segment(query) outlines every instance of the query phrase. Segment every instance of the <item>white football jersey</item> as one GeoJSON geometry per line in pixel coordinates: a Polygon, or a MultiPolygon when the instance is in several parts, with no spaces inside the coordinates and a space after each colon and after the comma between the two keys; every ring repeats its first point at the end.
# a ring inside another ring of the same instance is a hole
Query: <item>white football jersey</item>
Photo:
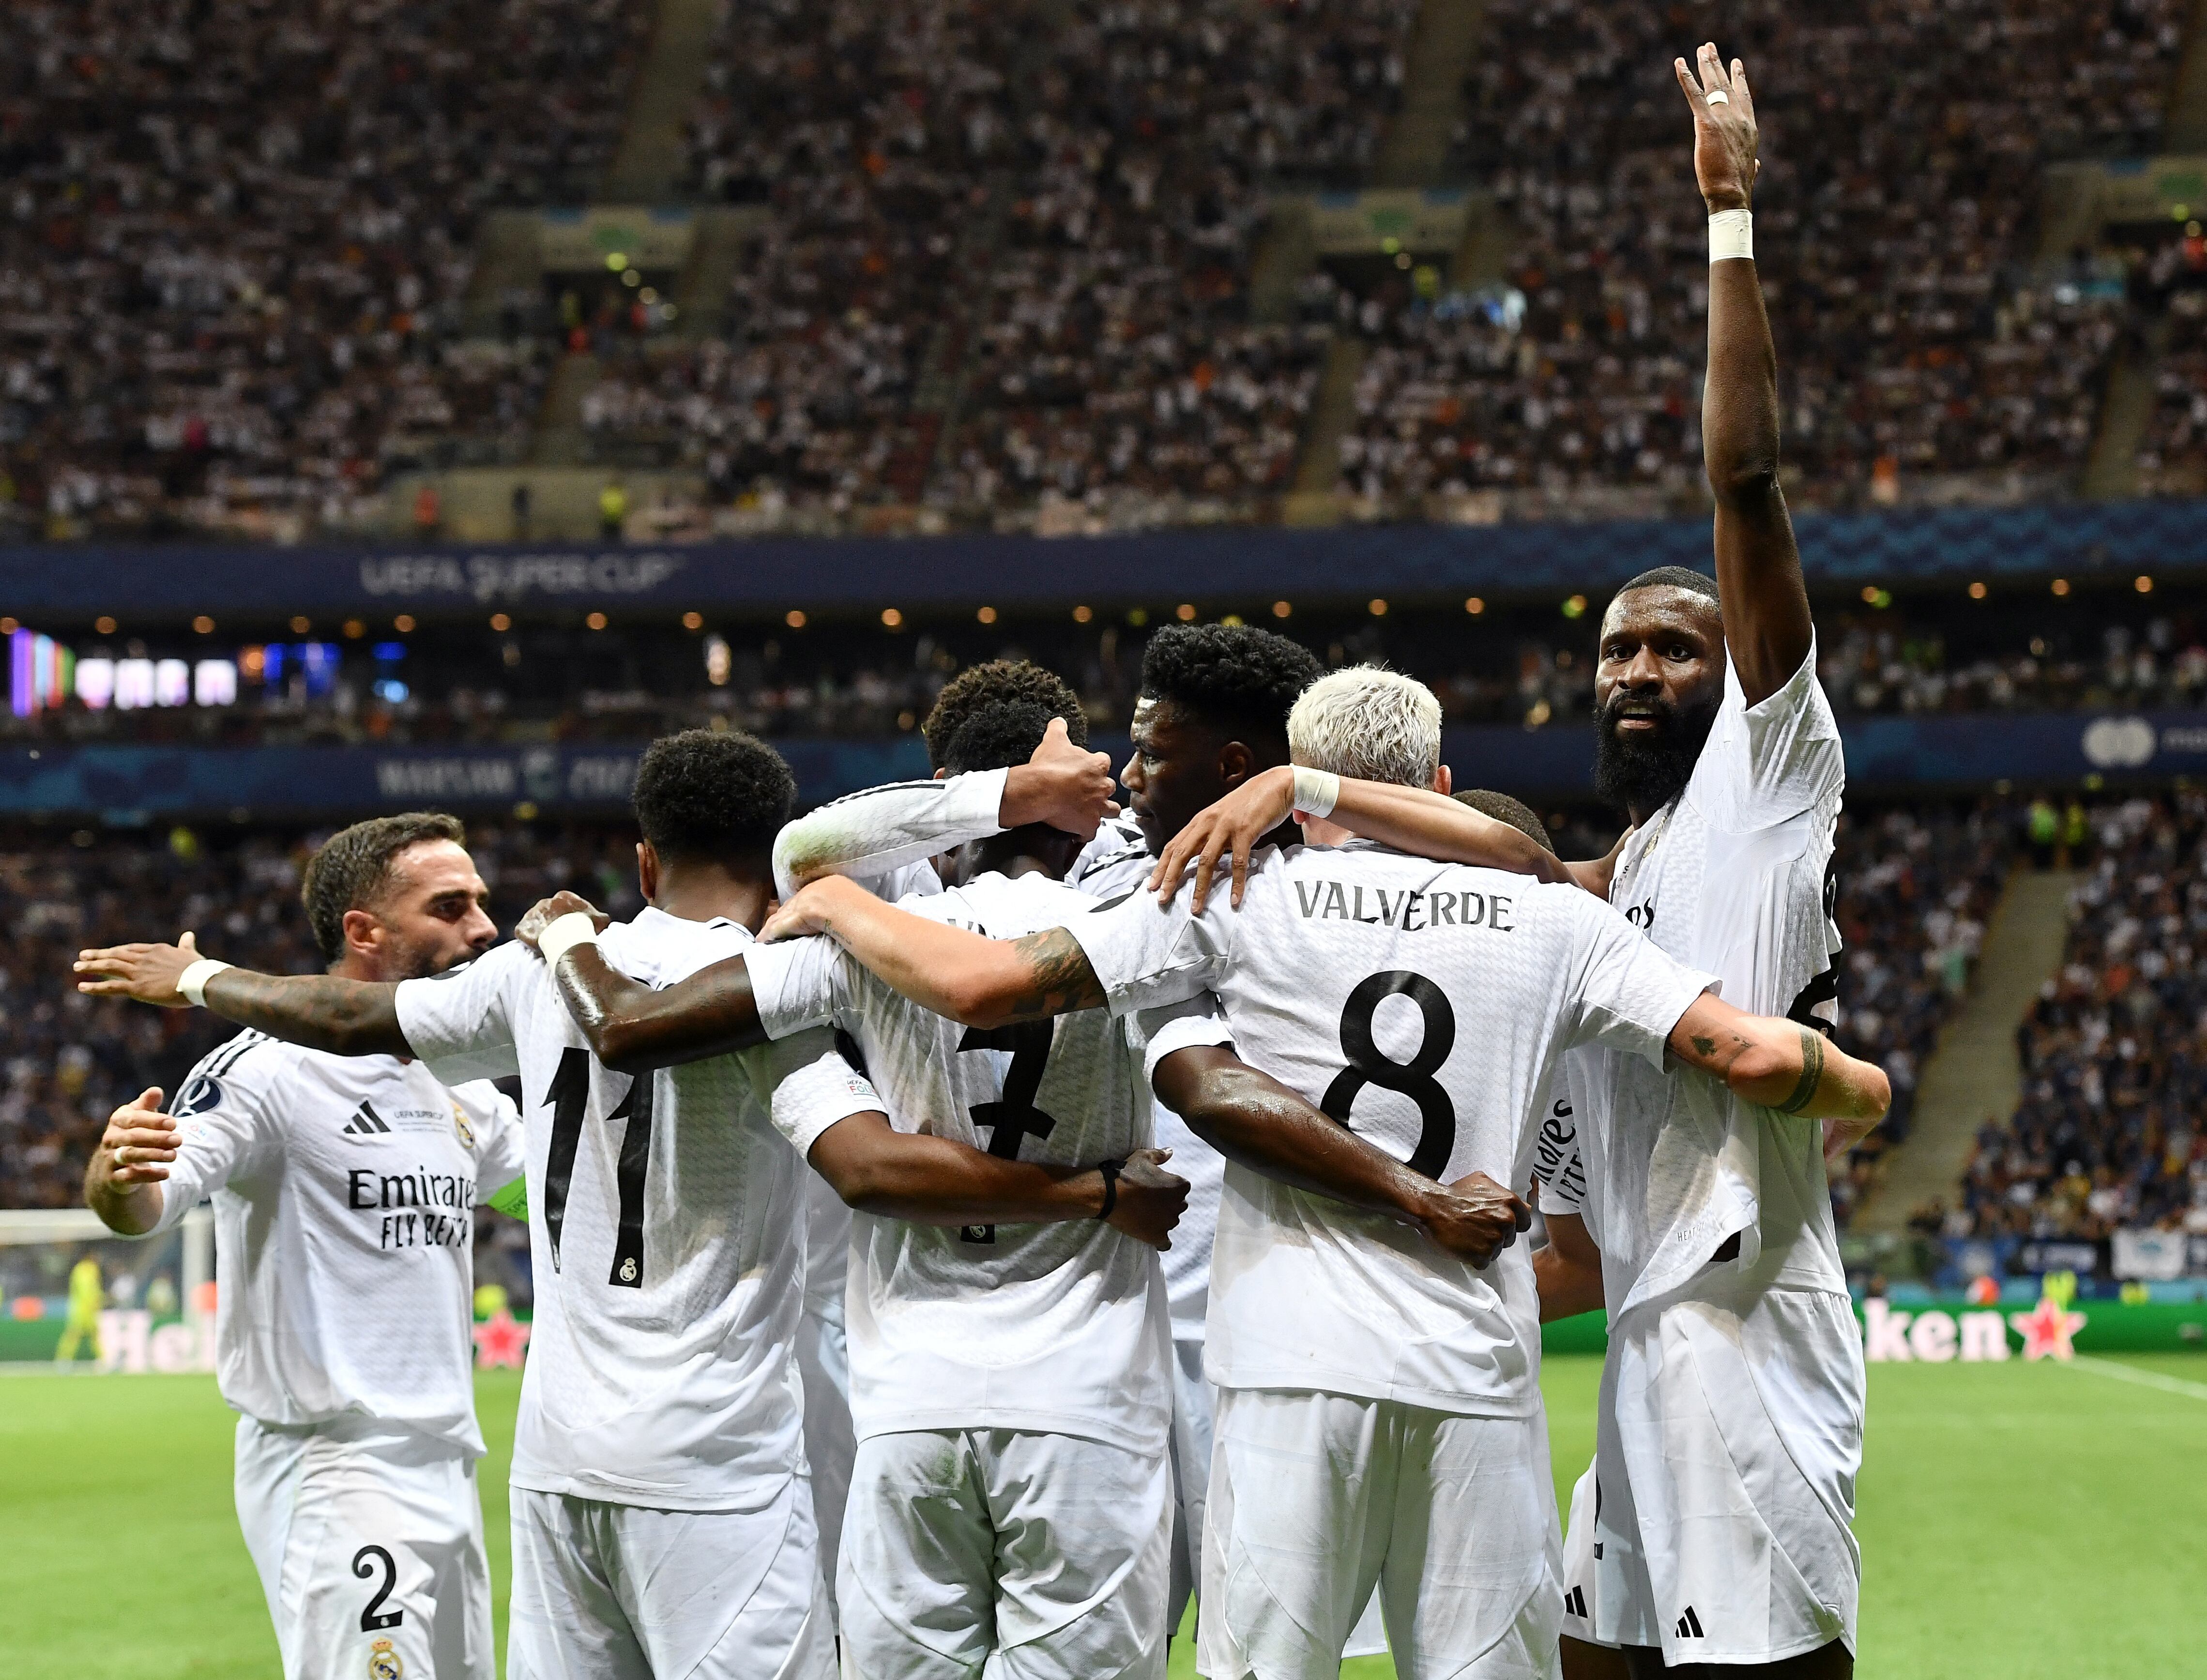
{"type": "Polygon", "coordinates": [[[214,1204],[218,1287],[215,1342],[219,1389],[232,1408],[272,1426],[320,1425],[343,1418],[398,1425],[482,1455],[473,1403],[472,1210],[522,1174],[523,1136],[514,1105],[486,1083],[446,1089],[420,1063],[390,1056],[346,1058],[290,1045],[248,1029],[203,1058],[180,1088],[171,1109],[182,1139],[164,1188],[160,1229],[173,1226],[203,1197],[214,1204]]]}
{"type": "MultiPolygon", "coordinates": [[[[1679,961],[1719,976],[1726,1001],[1752,1013],[1828,1024],[1834,1016],[1839,932],[1832,918],[1833,834],[1845,780],[1840,736],[1815,674],[1815,649],[1785,686],[1751,709],[1729,665],[1722,705],[1686,789],[1632,836],[1615,870],[1610,901],[1656,945],[1679,961]]],[[[1600,1229],[1606,1299],[1612,1317],[1700,1278],[1730,1237],[1740,1237],[1738,1259],[1718,1263],[1722,1278],[1743,1284],[1844,1290],[1818,1123],[1745,1103],[1711,1080],[1671,1076],[1612,1052],[1593,1050],[1573,1072],[1589,1220],[1600,1229]]]]}
{"type": "MultiPolygon", "coordinates": [[[[1156,1253],[1100,1221],[949,1229],[857,1214],[847,1309],[852,1414],[858,1437],[914,1429],[1002,1428],[1083,1436],[1144,1452],[1163,1450],[1170,1413],[1167,1307],[1156,1253]]],[[[762,1020],[777,1033],[832,1022],[853,1036],[894,1125],[1011,1158],[1087,1166],[1150,1145],[1151,1103],[1139,1040],[1102,1009],[998,1030],[968,1029],[905,1000],[826,938],[759,947],[748,960],[762,1020]]],[[[914,913],[1001,937],[1018,937],[1092,912],[1095,900],[1045,876],[989,875],[902,906],[914,913]]],[[[809,1109],[810,1094],[785,1089],[775,1103],[777,1123],[802,1153],[833,1119],[809,1109]]]]}
{"type": "MultiPolygon", "coordinates": [[[[804,1288],[802,1166],[771,1125],[766,1107],[782,1078],[818,1085],[818,1102],[855,1113],[882,1106],[834,1055],[826,1035],[630,1077],[597,1064],[540,958],[511,942],[456,971],[398,988],[398,1013],[409,1043],[441,1078],[519,1073],[528,1123],[527,1182],[536,1306],[516,1434],[512,1484],[537,1492],[672,1510],[755,1509],[802,1466],[801,1396],[793,1348],[804,1288]]],[[[727,919],[695,923],[649,909],[600,937],[606,960],[634,978],[660,988],[753,947],[749,932],[727,919]]]]}
{"type": "MultiPolygon", "coordinates": [[[[1388,1153],[1441,1182],[1480,1170],[1502,1184],[1528,1187],[1541,1103],[1565,1049],[1599,1041],[1661,1067],[1670,1030],[1710,980],[1672,961],[1589,894],[1493,870],[1437,864],[1358,842],[1258,853],[1239,912],[1220,894],[1196,919],[1186,893],[1162,909],[1149,894],[1069,924],[1116,1012],[1148,1007],[1216,991],[1239,1054],[1388,1153]]],[[[1515,1246],[1480,1272],[1406,1224],[1290,1187],[1229,1163],[1213,1260],[1205,1372],[1220,1387],[1317,1390],[1471,1414],[1522,1414],[1537,1406],[1538,1314],[1528,1251],[1515,1246]]]]}

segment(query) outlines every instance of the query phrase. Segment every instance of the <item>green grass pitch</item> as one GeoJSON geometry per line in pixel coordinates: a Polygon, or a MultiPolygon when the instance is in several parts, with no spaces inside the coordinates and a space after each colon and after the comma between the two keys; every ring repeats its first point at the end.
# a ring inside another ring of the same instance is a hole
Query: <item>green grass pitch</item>
{"type": "MultiPolygon", "coordinates": [[[[1871,1372],[1869,1432],[1857,1523],[1867,1561],[1859,1672],[1869,1680],[1983,1677],[2028,1680],[2199,1672],[2207,1629],[2207,1359],[2167,1354],[2079,1366],[1882,1366],[1871,1372]]],[[[165,1680],[182,1676],[274,1676],[277,1659],[258,1585],[236,1531],[230,1500],[231,1420],[209,1378],[25,1376],[0,1381],[0,1575],[9,1613],[1,1667],[14,1680],[165,1680]]],[[[493,1450],[481,1480],[502,1647],[507,1571],[504,1484],[518,1379],[501,1372],[481,1379],[482,1420],[493,1450]]],[[[1590,1453],[1596,1361],[1555,1358],[1546,1372],[1560,1498],[1590,1453]]],[[[1348,1665],[1345,1677],[1382,1680],[1392,1668],[1377,1659],[1348,1665]]],[[[1175,1641],[1174,1680],[1194,1672],[1185,1642],[1175,1641]]]]}

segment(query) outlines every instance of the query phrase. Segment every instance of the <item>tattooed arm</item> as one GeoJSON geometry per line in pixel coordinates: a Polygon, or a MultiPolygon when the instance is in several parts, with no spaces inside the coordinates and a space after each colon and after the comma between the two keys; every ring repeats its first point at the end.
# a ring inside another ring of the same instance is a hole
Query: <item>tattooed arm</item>
{"type": "Polygon", "coordinates": [[[1105,1005],[1106,997],[1086,954],[1069,932],[1057,928],[1006,942],[897,910],[847,880],[830,876],[809,885],[768,922],[761,936],[770,940],[814,933],[828,933],[890,987],[925,1007],[968,1025],[990,1027],[1105,1005]]]}
{"type": "MultiPolygon", "coordinates": [[[[288,1043],[342,1055],[414,1055],[398,1023],[395,983],[348,980],[332,976],[272,976],[231,966],[214,975],[203,989],[207,1008],[220,1016],[288,1043]]],[[[123,996],[171,1008],[188,1006],[176,985],[186,968],[200,956],[187,936],[179,945],[138,944],[81,952],[75,966],[79,991],[93,995],[123,996]]]]}
{"type": "Polygon", "coordinates": [[[1882,1069],[1829,1045],[1821,1034],[1794,1021],[1747,1014],[1705,992],[1684,1012],[1669,1036],[1669,1048],[1678,1060],[1711,1073],[1745,1100],[1791,1115],[1837,1122],[1840,1133],[1857,1142],[1882,1119],[1890,1103],[1890,1082],[1882,1069]]]}

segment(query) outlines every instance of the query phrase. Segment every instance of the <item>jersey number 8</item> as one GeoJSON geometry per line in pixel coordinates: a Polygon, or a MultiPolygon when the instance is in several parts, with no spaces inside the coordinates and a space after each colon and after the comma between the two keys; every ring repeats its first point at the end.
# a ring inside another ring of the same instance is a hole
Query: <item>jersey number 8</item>
{"type": "Polygon", "coordinates": [[[1452,1008],[1440,988],[1426,977],[1405,971],[1390,971],[1369,977],[1350,993],[1339,1025],[1343,1052],[1348,1065],[1329,1086],[1319,1105],[1325,1115],[1348,1127],[1356,1096],[1369,1084],[1401,1093],[1416,1103],[1422,1122],[1419,1142],[1406,1163],[1415,1172],[1437,1180],[1454,1152],[1456,1119],[1448,1091],[1434,1076],[1452,1051],[1456,1030],[1452,1008]],[[1424,1031],[1419,1048],[1407,1063],[1393,1061],[1379,1051],[1373,1036],[1373,1018],[1382,1000],[1397,995],[1409,997],[1422,1014],[1424,1031]]]}

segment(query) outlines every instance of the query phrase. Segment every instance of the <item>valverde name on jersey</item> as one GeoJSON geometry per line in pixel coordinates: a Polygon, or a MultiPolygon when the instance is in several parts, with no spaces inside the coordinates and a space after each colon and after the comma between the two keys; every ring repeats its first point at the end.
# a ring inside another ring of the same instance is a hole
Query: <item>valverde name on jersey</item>
{"type": "Polygon", "coordinates": [[[1504,933],[1516,931],[1511,918],[1514,898],[1468,890],[1400,889],[1393,892],[1366,883],[1321,879],[1293,881],[1301,916],[1307,920],[1337,919],[1418,932],[1442,927],[1484,930],[1504,933]]]}

